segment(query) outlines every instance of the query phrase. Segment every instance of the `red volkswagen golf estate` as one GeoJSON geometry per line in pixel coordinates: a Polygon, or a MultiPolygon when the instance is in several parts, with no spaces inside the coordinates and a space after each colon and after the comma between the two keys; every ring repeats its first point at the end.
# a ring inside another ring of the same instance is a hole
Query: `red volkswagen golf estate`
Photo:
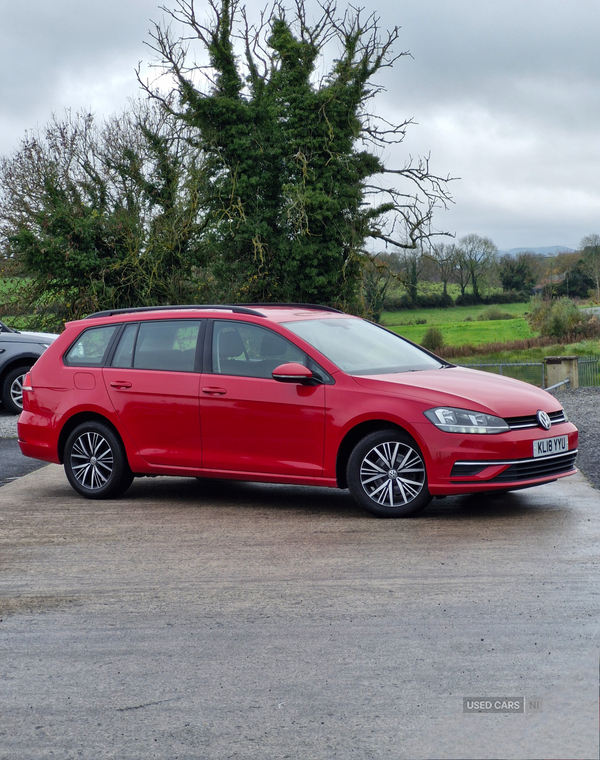
{"type": "Polygon", "coordinates": [[[517,489],[543,484],[574,473],[578,434],[553,395],[521,382],[452,365],[379,326],[326,307],[292,305],[187,306],[102,312],[70,324],[39,359],[24,381],[24,409],[18,427],[20,447],[24,455],[64,465],[69,482],[81,496],[106,499],[123,493],[135,477],[149,475],[190,476],[348,488],[358,503],[378,517],[403,517],[420,512],[434,496],[517,489]]]}

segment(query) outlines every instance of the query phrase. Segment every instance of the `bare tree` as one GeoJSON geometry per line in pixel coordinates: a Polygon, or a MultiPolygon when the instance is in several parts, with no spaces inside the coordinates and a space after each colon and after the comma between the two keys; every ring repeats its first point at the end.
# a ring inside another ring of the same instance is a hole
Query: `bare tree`
{"type": "Polygon", "coordinates": [[[428,256],[432,259],[435,264],[440,281],[443,283],[443,294],[447,297],[447,285],[455,278],[456,274],[458,255],[458,248],[456,244],[437,243],[431,246],[428,256]]]}
{"type": "Polygon", "coordinates": [[[473,290],[473,294],[476,299],[480,298],[479,284],[481,280],[489,269],[495,263],[498,253],[498,249],[491,239],[486,237],[481,237],[475,234],[470,234],[460,239],[459,244],[459,257],[460,265],[469,275],[473,290]]]}

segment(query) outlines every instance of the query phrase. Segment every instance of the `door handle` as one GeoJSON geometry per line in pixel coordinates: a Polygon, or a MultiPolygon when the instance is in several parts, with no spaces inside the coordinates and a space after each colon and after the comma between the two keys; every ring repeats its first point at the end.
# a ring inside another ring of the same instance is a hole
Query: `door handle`
{"type": "Polygon", "coordinates": [[[110,386],[117,389],[122,389],[131,388],[132,386],[131,382],[125,381],[114,381],[110,383],[110,386]]]}
{"type": "Polygon", "coordinates": [[[224,395],[228,392],[225,388],[217,387],[206,387],[201,389],[204,394],[217,396],[218,395],[224,395]]]}

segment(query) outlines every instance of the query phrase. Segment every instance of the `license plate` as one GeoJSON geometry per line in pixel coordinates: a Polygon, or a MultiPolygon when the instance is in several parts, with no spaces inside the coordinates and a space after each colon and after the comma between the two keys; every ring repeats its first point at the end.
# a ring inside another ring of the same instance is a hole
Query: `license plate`
{"type": "Polygon", "coordinates": [[[559,454],[568,452],[568,436],[566,435],[533,441],[533,458],[559,454]]]}

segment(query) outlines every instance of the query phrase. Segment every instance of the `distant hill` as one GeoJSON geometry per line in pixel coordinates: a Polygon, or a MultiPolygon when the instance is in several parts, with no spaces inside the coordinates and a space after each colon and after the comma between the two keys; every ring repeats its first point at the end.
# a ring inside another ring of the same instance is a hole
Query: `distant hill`
{"type": "Polygon", "coordinates": [[[547,246],[549,247],[526,248],[515,248],[508,250],[498,251],[502,255],[506,254],[515,256],[521,253],[528,252],[545,256],[554,256],[563,253],[572,253],[576,250],[566,246],[547,246]]]}

